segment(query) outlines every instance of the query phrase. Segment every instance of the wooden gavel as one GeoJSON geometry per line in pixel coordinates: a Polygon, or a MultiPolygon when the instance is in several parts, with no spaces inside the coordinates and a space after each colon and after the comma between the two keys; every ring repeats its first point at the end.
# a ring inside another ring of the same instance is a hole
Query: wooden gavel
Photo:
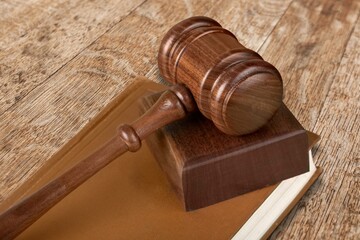
{"type": "Polygon", "coordinates": [[[280,106],[282,101],[283,89],[281,76],[274,66],[262,59],[257,53],[242,46],[231,32],[223,28],[215,20],[205,17],[192,17],[181,22],[172,27],[162,40],[158,56],[158,64],[161,75],[168,81],[176,84],[164,93],[149,111],[130,125],[121,125],[117,134],[113,138],[94,153],[77,164],[66,172],[23,200],[19,202],[0,215],[0,239],[12,239],[23,231],[57,203],[89,178],[116,158],[127,151],[136,152],[141,146],[141,141],[154,131],[172,122],[183,118],[189,113],[198,109],[222,131],[228,134],[235,135],[247,134],[255,131],[267,123],[280,106]]]}

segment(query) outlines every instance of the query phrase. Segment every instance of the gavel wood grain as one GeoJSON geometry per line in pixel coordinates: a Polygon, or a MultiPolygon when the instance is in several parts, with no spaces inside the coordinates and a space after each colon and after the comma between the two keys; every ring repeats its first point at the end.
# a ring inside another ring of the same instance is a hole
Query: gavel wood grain
{"type": "Polygon", "coordinates": [[[121,125],[118,134],[109,142],[93,154],[35,193],[9,209],[0,215],[0,239],[11,239],[19,234],[53,206],[85,181],[117,157],[127,151],[135,151],[139,149],[144,138],[159,128],[184,117],[189,112],[193,111],[198,107],[204,116],[210,119],[219,129],[228,134],[235,135],[247,134],[255,131],[267,123],[281,105],[283,89],[281,76],[274,66],[264,60],[255,52],[242,46],[233,34],[224,28],[214,20],[206,17],[193,17],[176,24],[165,36],[160,46],[158,61],[160,73],[167,81],[178,84],[163,94],[156,104],[143,116],[131,125],[121,125]]]}
{"type": "Polygon", "coordinates": [[[192,17],[177,24],[167,32],[161,43],[158,58],[158,64],[160,72],[167,81],[174,83],[184,83],[192,92],[202,114],[209,119],[222,131],[231,135],[244,135],[255,131],[267,123],[279,108],[282,102],[283,92],[282,78],[275,67],[262,59],[258,53],[244,47],[231,32],[221,27],[219,23],[208,17],[192,17]]]}

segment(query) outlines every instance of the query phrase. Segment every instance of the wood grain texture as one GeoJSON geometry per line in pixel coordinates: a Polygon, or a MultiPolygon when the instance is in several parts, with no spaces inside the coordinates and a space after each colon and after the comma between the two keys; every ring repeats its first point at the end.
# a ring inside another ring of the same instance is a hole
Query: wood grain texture
{"type": "Polygon", "coordinates": [[[113,26],[119,22],[135,8],[145,0],[125,1],[108,0],[104,1],[63,1],[40,0],[36,1],[1,1],[0,30],[0,76],[1,80],[0,87],[0,116],[9,108],[15,105],[30,92],[45,81],[59,69],[113,26]]]}
{"type": "Polygon", "coordinates": [[[360,203],[359,199],[360,193],[360,180],[359,176],[360,164],[360,81],[360,23],[358,19],[336,73],[328,94],[324,101],[324,105],[313,129],[322,136],[318,148],[315,152],[316,163],[324,168],[321,178],[299,203],[279,229],[273,234],[274,238],[288,239],[295,237],[301,239],[359,239],[360,235],[360,203]]]}
{"type": "MultiPolygon", "coordinates": [[[[306,128],[323,135],[315,159],[324,170],[322,177],[272,237],[282,239],[301,239],[305,236],[310,239],[321,238],[359,238],[359,185],[358,180],[359,150],[358,83],[359,73],[358,60],[359,24],[358,20],[360,8],[358,1],[295,0],[281,1],[270,0],[266,1],[185,1],[176,3],[158,0],[148,0],[117,23],[103,26],[103,35],[92,38],[93,44],[89,47],[90,41],[78,48],[79,42],[71,43],[73,34],[61,39],[61,32],[52,39],[54,45],[66,42],[66,47],[73,50],[64,52],[57,65],[44,65],[47,74],[29,91],[14,104],[17,93],[6,89],[19,89],[15,70],[27,63],[25,74],[43,75],[36,65],[43,57],[27,59],[22,62],[16,59],[16,54],[0,65],[1,100],[6,97],[11,102],[0,107],[3,111],[0,122],[0,202],[9,196],[30,177],[59,149],[68,141],[116,95],[125,89],[136,75],[145,75],[157,81],[161,81],[156,66],[156,54],[161,38],[174,23],[192,15],[204,15],[214,18],[235,34],[246,47],[260,51],[261,55],[280,70],[285,84],[286,104],[306,128]]],[[[7,18],[12,20],[0,23],[1,32],[6,24],[20,18],[25,19],[11,27],[37,32],[37,25],[28,24],[43,13],[41,20],[35,20],[43,24],[47,22],[45,6],[41,1],[34,0],[25,4],[19,1],[4,1],[0,3],[1,20],[7,18]]],[[[14,34],[1,33],[1,54],[17,39],[14,34]]],[[[94,17],[102,8],[113,10],[115,5],[99,3],[99,8],[89,7],[88,13],[94,17]]],[[[51,1],[49,10],[61,12],[60,16],[72,11],[61,11],[61,1],[51,1]]],[[[75,31],[81,42],[86,35],[89,21],[75,31]]],[[[34,42],[30,39],[25,39],[23,44],[34,42]]],[[[23,50],[15,49],[15,53],[19,54],[23,50]]],[[[67,16],[67,21],[76,21],[67,16]]],[[[106,13],[99,21],[104,21],[106,13]]]]}
{"type": "Polygon", "coordinates": [[[275,239],[287,239],[291,238],[306,239],[358,239],[360,235],[359,228],[360,216],[358,211],[350,210],[359,208],[359,202],[354,195],[359,196],[356,173],[359,165],[358,160],[359,152],[358,141],[359,123],[358,115],[359,101],[358,84],[359,70],[358,63],[359,53],[354,42],[358,41],[358,36],[354,36],[354,27],[359,25],[360,6],[358,1],[293,1],[286,13],[260,51],[265,59],[275,64],[283,76],[285,92],[285,102],[304,126],[322,136],[319,149],[315,156],[315,162],[324,169],[324,173],[316,184],[291,213],[287,220],[273,235],[275,239]],[[344,121],[348,124],[349,130],[339,128],[344,121]],[[352,100],[348,98],[344,92],[348,87],[352,100]],[[353,185],[345,187],[348,182],[354,182],[353,185]],[[342,81],[347,81],[349,85],[341,84],[342,81]],[[352,34],[352,42],[348,40],[352,34]],[[325,110],[330,107],[331,111],[325,110]]]}
{"type": "Polygon", "coordinates": [[[359,15],[360,7],[359,1],[321,1],[301,0],[292,2],[287,11],[270,36],[264,43],[259,52],[265,59],[276,66],[282,75],[284,83],[284,87],[285,97],[284,101],[294,113],[306,129],[312,130],[317,120],[330,86],[336,76],[336,72],[344,52],[347,43],[354,25],[359,15]]]}

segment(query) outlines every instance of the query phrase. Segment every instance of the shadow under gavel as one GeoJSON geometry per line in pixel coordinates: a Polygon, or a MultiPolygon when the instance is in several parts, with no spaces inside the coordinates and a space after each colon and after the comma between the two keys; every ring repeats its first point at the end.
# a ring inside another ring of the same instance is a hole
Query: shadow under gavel
{"type": "Polygon", "coordinates": [[[231,32],[223,28],[215,20],[205,17],[192,17],[181,22],[172,27],[162,40],[158,56],[158,63],[160,72],[164,79],[176,84],[164,93],[149,111],[130,125],[121,125],[116,136],[91,155],[83,160],[63,174],[46,185],[36,192],[16,204],[0,215],[0,239],[13,239],[67,195],[117,157],[128,151],[135,152],[141,147],[141,141],[158,129],[170,123],[185,117],[189,113],[198,109],[222,131],[232,135],[241,135],[250,133],[255,131],[267,123],[280,106],[282,101],[283,89],[281,76],[274,66],[262,59],[257,53],[242,46],[231,32]]]}

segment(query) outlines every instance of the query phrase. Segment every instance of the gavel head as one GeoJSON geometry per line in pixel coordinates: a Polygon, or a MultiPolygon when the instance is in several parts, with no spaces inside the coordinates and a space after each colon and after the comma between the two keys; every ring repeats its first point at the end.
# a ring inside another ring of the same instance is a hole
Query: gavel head
{"type": "Polygon", "coordinates": [[[275,67],[263,60],[261,56],[240,44],[234,35],[229,31],[221,27],[219,23],[212,19],[205,17],[192,17],[177,24],[168,31],[161,43],[158,58],[158,62],[160,73],[164,79],[172,83],[183,83],[190,89],[202,114],[213,121],[216,126],[225,133],[233,135],[242,135],[255,131],[267,123],[280,106],[282,101],[283,89],[281,76],[275,67]]]}

